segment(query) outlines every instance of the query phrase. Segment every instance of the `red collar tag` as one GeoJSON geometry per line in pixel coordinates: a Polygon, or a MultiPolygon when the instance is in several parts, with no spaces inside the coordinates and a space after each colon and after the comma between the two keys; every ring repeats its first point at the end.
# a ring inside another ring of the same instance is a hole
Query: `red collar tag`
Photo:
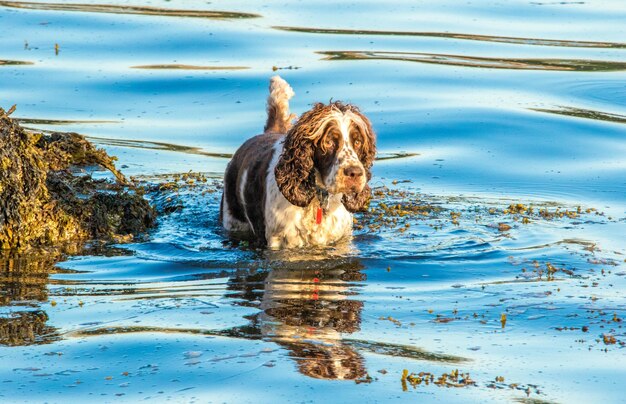
{"type": "Polygon", "coordinates": [[[318,225],[321,224],[322,220],[323,211],[321,207],[318,207],[316,214],[316,222],[318,225]]]}

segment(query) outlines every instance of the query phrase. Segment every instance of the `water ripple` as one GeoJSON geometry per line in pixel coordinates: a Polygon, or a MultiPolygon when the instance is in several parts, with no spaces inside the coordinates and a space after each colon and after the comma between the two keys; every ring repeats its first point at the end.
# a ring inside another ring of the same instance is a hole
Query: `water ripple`
{"type": "MultiPolygon", "coordinates": [[[[232,153],[225,153],[207,152],[200,148],[196,147],[175,144],[162,142],[156,142],[143,140],[125,139],[115,139],[90,136],[85,136],[90,140],[99,145],[110,146],[115,146],[133,148],[152,150],[162,150],[190,154],[200,155],[217,158],[224,158],[228,159],[232,158],[232,153]]],[[[379,152],[376,158],[377,161],[384,160],[391,160],[415,157],[419,153],[397,152],[379,152]]],[[[64,123],[69,122],[74,123],[74,121],[60,121],[64,123]]]]}
{"type": "Polygon", "coordinates": [[[555,108],[529,108],[534,111],[575,117],[579,118],[597,120],[609,122],[625,124],[626,122],[626,116],[622,115],[603,112],[599,111],[580,108],[564,106],[559,106],[555,108]]]}
{"type": "Polygon", "coordinates": [[[244,66],[203,66],[197,65],[175,64],[157,64],[155,65],[145,65],[131,66],[131,68],[136,69],[159,70],[243,70],[250,69],[250,67],[244,66]]]}
{"type": "Polygon", "coordinates": [[[626,71],[626,62],[574,59],[529,59],[497,58],[459,55],[410,52],[368,51],[318,51],[319,54],[326,55],[322,60],[391,60],[446,65],[480,68],[524,70],[571,71],[626,71]]]}
{"type": "Polygon", "coordinates": [[[49,119],[25,118],[13,118],[21,124],[49,125],[61,125],[84,124],[96,124],[115,123],[119,123],[122,121],[108,120],[71,120],[49,119]]]}
{"type": "Polygon", "coordinates": [[[158,16],[199,18],[220,19],[230,19],[253,18],[261,17],[257,14],[223,11],[195,10],[170,9],[146,6],[128,6],[104,4],[75,4],[53,3],[24,2],[0,1],[0,6],[4,7],[35,10],[63,11],[120,14],[145,15],[158,16]]]}
{"type": "Polygon", "coordinates": [[[211,157],[226,158],[230,159],[233,155],[230,153],[215,153],[207,152],[197,147],[179,145],[170,143],[128,139],[118,139],[106,138],[87,136],[88,139],[99,145],[112,146],[153,150],[161,150],[200,155],[211,157]]]}
{"type": "Polygon", "coordinates": [[[271,28],[284,31],[318,34],[346,35],[396,36],[425,37],[456,39],[489,42],[497,42],[513,44],[544,46],[573,47],[588,48],[626,48],[626,43],[587,41],[546,39],[517,37],[499,36],[484,35],[457,33],[441,32],[421,32],[399,31],[373,30],[333,29],[302,27],[275,26],[271,28]]]}

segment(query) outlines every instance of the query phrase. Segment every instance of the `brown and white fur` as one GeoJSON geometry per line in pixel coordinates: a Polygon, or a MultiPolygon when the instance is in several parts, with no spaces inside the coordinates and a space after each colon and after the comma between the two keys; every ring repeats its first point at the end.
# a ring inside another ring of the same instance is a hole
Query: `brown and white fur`
{"type": "Polygon", "coordinates": [[[264,133],[248,140],[239,148],[226,168],[220,215],[224,228],[230,232],[248,237],[273,249],[332,244],[351,235],[353,223],[352,213],[365,208],[371,196],[371,190],[367,183],[371,177],[371,168],[375,155],[375,136],[368,119],[354,106],[337,102],[326,104],[317,103],[292,124],[295,115],[290,113],[288,101],[295,93],[279,75],[271,78],[268,102],[268,117],[264,133]],[[321,223],[317,223],[316,216],[319,207],[323,208],[321,223]]]}

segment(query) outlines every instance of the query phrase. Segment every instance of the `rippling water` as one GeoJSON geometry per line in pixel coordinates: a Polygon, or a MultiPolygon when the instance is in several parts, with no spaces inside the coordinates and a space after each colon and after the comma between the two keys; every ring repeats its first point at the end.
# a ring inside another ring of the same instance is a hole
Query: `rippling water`
{"type": "Polygon", "coordinates": [[[176,173],[202,172],[209,182],[149,195],[161,210],[173,200],[179,208],[163,217],[147,242],[120,246],[89,246],[37,255],[4,254],[0,266],[0,400],[42,402],[169,400],[177,402],[360,401],[491,401],[620,402],[626,365],[624,350],[626,222],[626,7],[622,1],[388,2],[213,2],[141,1],[102,3],[0,1],[0,101],[5,109],[17,103],[16,115],[27,128],[81,132],[118,158],[122,171],[147,183],[171,180],[176,173]],[[379,153],[372,184],[377,193],[372,213],[360,217],[354,242],[328,250],[272,253],[227,244],[217,224],[220,177],[230,156],[243,141],[263,128],[268,78],[277,73],[289,81],[296,92],[291,109],[300,114],[313,102],[340,99],[358,104],[371,119],[378,135],[379,153]],[[469,373],[474,385],[402,381],[403,370],[417,374],[469,373]],[[517,203],[535,210],[515,213],[517,203]]]}

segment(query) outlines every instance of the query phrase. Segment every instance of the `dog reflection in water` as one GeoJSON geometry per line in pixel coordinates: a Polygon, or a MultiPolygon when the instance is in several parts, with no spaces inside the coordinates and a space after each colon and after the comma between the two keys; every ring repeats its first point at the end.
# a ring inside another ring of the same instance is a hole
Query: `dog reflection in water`
{"type": "Polygon", "coordinates": [[[262,312],[257,319],[262,337],[275,342],[288,350],[291,356],[296,362],[299,371],[306,376],[322,379],[352,380],[361,378],[366,375],[363,358],[353,348],[342,341],[342,335],[356,332],[360,330],[362,302],[348,298],[351,283],[365,280],[365,275],[359,272],[363,265],[355,262],[344,263],[338,267],[323,268],[325,262],[309,262],[300,264],[289,263],[288,268],[272,269],[265,278],[263,295],[260,299],[262,312]]]}

